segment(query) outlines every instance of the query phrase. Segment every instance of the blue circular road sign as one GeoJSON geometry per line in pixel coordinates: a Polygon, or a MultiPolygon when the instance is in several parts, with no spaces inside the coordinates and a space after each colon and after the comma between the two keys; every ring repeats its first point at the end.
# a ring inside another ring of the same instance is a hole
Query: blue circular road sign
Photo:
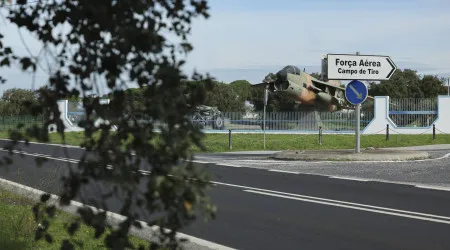
{"type": "Polygon", "coordinates": [[[362,82],[360,81],[354,80],[347,84],[345,91],[345,96],[348,102],[349,102],[354,105],[357,105],[363,103],[366,99],[368,95],[368,89],[366,85],[362,82]]]}

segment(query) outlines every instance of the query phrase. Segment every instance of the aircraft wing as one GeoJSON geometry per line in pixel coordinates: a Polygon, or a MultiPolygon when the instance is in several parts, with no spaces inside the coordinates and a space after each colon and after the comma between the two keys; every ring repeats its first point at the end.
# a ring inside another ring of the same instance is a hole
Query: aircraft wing
{"type": "MultiPolygon", "coordinates": [[[[317,86],[326,86],[330,88],[339,89],[343,91],[345,94],[345,88],[340,86],[336,86],[326,82],[321,81],[316,79],[312,79],[312,81],[315,86],[313,86],[313,88],[317,86]]],[[[368,95],[367,97],[368,99],[372,99],[373,101],[374,97],[368,95]]]]}
{"type": "Polygon", "coordinates": [[[345,88],[341,87],[342,86],[337,86],[326,82],[315,79],[312,79],[312,83],[315,85],[322,86],[330,87],[328,88],[340,89],[344,91],[345,91],[345,88]]]}
{"type": "Polygon", "coordinates": [[[252,84],[251,87],[266,87],[264,86],[268,85],[268,83],[262,82],[263,83],[252,84]]]}

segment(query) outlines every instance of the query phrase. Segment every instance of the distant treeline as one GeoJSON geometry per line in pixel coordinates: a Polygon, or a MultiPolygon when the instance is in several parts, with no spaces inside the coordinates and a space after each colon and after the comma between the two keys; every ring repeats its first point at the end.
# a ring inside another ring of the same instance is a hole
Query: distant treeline
{"type": "MultiPolygon", "coordinates": [[[[416,71],[409,69],[396,71],[390,80],[384,81],[380,83],[369,82],[369,96],[389,96],[392,98],[426,98],[435,97],[438,95],[447,94],[446,80],[433,75],[428,75],[420,76],[416,71]]],[[[217,107],[224,112],[241,112],[245,110],[245,102],[253,104],[255,111],[262,111],[263,107],[264,89],[253,87],[251,83],[245,80],[238,80],[228,83],[214,81],[211,88],[206,89],[205,101],[204,105],[217,107]]],[[[287,98],[282,94],[278,93],[269,95],[269,100],[267,108],[267,112],[311,110],[311,107],[301,104],[297,104],[287,98]]],[[[198,81],[188,81],[188,89],[199,87],[204,87],[205,83],[198,81]]],[[[138,93],[137,88],[133,91],[136,101],[145,97],[138,93]]],[[[320,80],[320,74],[316,73],[310,74],[320,80]]],[[[365,105],[370,106],[370,100],[365,105]]]]}
{"type": "MultiPolygon", "coordinates": [[[[251,83],[245,80],[238,80],[230,83],[226,83],[217,81],[213,81],[211,86],[206,86],[205,82],[199,81],[187,81],[187,86],[186,95],[195,88],[205,88],[204,105],[218,107],[221,112],[242,112],[246,110],[245,102],[249,103],[253,105],[255,111],[263,111],[263,103],[264,89],[253,87],[251,83]]],[[[389,96],[392,98],[428,98],[447,94],[446,80],[433,75],[428,75],[420,76],[416,71],[409,69],[396,71],[390,80],[379,83],[369,83],[369,95],[374,96],[389,96]]],[[[0,100],[0,112],[3,116],[8,115],[29,115],[33,113],[30,108],[38,102],[39,92],[25,89],[13,88],[5,91],[0,100]]],[[[312,108],[301,104],[297,104],[291,101],[281,94],[270,94],[267,108],[267,112],[307,110],[312,108]]],[[[128,97],[137,108],[145,99],[144,93],[142,89],[129,89],[128,93],[128,97]]],[[[312,73],[314,77],[320,78],[319,73],[312,73]]],[[[108,94],[101,98],[112,98],[108,94]]]]}

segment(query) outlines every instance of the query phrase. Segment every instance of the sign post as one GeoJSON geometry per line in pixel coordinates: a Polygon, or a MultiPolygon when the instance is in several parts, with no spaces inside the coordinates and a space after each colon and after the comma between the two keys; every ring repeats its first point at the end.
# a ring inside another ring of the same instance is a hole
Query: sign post
{"type": "Polygon", "coordinates": [[[397,68],[389,56],[371,55],[361,55],[357,52],[356,54],[327,54],[326,64],[327,78],[330,80],[353,80],[347,84],[345,91],[345,96],[348,102],[355,105],[356,125],[355,133],[356,139],[355,153],[360,153],[360,129],[361,109],[361,105],[366,99],[368,95],[368,88],[361,80],[369,80],[376,81],[389,80],[397,68]]]}
{"type": "Polygon", "coordinates": [[[264,119],[263,123],[264,139],[264,151],[266,148],[266,132],[265,134],[266,126],[266,108],[268,100],[268,86],[265,87],[264,98],[264,116],[263,114],[264,118],[262,119],[264,119]]]}
{"type": "Polygon", "coordinates": [[[345,92],[345,96],[348,102],[354,105],[355,105],[356,127],[356,153],[360,153],[360,115],[361,103],[363,103],[366,99],[368,95],[368,89],[366,85],[362,82],[360,81],[354,80],[347,84],[345,92]]]}
{"type": "Polygon", "coordinates": [[[450,95],[450,76],[447,80],[447,95],[450,95]]]}

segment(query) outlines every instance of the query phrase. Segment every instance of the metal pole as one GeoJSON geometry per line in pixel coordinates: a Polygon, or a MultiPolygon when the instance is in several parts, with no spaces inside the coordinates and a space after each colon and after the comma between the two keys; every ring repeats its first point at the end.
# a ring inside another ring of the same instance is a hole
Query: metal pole
{"type": "MultiPolygon", "coordinates": [[[[357,104],[359,105],[356,105],[356,124],[356,148],[355,152],[358,153],[360,153],[360,114],[361,104],[357,104]]],[[[361,53],[357,52],[356,51],[356,55],[358,55],[361,53]]]]}
{"type": "Polygon", "coordinates": [[[266,85],[264,96],[264,116],[263,114],[264,118],[262,119],[264,119],[263,123],[264,139],[264,151],[266,148],[266,130],[265,132],[266,128],[266,110],[268,95],[268,88],[266,85]]]}
{"type": "Polygon", "coordinates": [[[232,147],[232,132],[230,128],[229,130],[229,148],[231,151],[232,147]]]}
{"type": "Polygon", "coordinates": [[[356,105],[356,148],[355,152],[358,153],[360,153],[360,112],[361,104],[357,104],[359,105],[356,105]]]}
{"type": "Polygon", "coordinates": [[[389,124],[387,124],[386,129],[386,141],[390,140],[389,139],[389,124]]]}
{"type": "Polygon", "coordinates": [[[319,144],[322,145],[322,128],[323,127],[319,126],[319,144]]]}
{"type": "Polygon", "coordinates": [[[263,123],[264,137],[264,151],[266,148],[266,134],[265,132],[266,126],[265,127],[266,122],[265,124],[266,116],[266,105],[264,105],[264,119],[263,123]]]}
{"type": "Polygon", "coordinates": [[[450,96],[450,76],[448,79],[448,96],[450,96]]]}
{"type": "Polygon", "coordinates": [[[436,135],[435,130],[436,132],[435,125],[434,123],[433,126],[433,140],[437,139],[436,138],[436,135]]]}

